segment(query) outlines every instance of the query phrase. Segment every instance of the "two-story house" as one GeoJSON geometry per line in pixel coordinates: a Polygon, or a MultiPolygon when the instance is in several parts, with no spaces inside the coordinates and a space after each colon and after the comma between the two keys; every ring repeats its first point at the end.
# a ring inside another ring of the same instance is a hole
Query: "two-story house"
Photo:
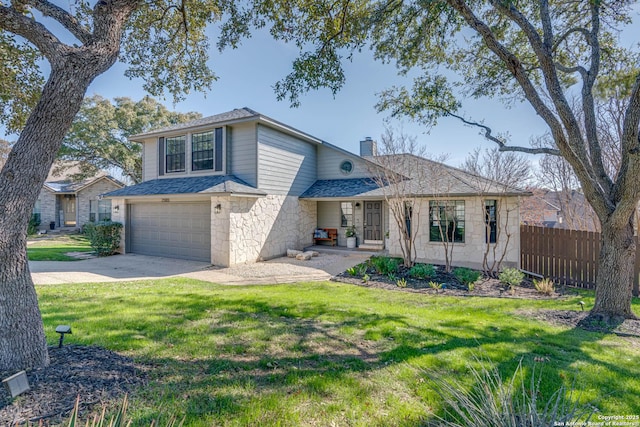
{"type": "MultiPolygon", "coordinates": [[[[345,231],[351,227],[356,228],[360,243],[383,244],[385,235],[390,235],[389,252],[399,254],[398,228],[390,217],[384,194],[372,178],[372,171],[380,167],[371,157],[374,142],[369,139],[361,142],[362,156],[351,153],[247,108],[243,108],[131,137],[143,145],[143,183],[105,194],[112,202],[112,219],[124,223],[123,252],[199,260],[222,266],[259,261],[283,255],[287,249],[301,249],[312,245],[315,228],[334,228],[338,230],[337,246],[346,246],[345,231]]],[[[480,200],[471,183],[476,177],[467,176],[469,183],[461,185],[466,175],[461,171],[444,174],[455,184],[445,196],[456,203],[455,213],[460,216],[456,234],[460,264],[481,265],[487,223],[480,200]]],[[[430,241],[428,224],[421,232],[418,258],[430,262],[441,262],[441,241],[430,241]]],[[[517,212],[506,219],[508,228],[513,231],[506,263],[518,264],[518,220],[517,212]]],[[[501,193],[499,203],[513,207],[525,192],[515,190],[509,194],[501,193]]],[[[437,196],[426,189],[423,194],[426,205],[437,196]]],[[[420,222],[429,222],[427,207],[420,222]]]]}

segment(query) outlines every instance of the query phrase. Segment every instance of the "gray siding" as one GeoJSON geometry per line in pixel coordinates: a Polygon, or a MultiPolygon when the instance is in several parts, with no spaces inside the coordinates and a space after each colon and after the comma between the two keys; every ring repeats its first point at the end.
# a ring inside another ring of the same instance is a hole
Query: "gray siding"
{"type": "Polygon", "coordinates": [[[316,181],[317,165],[316,146],[263,125],[258,125],[258,148],[259,152],[258,171],[258,188],[274,194],[285,194],[297,196],[301,194],[316,181]]]}
{"type": "Polygon", "coordinates": [[[231,163],[229,173],[232,174],[253,186],[257,186],[257,156],[256,125],[253,123],[242,123],[226,129],[231,136],[227,138],[230,142],[228,146],[229,158],[231,163]]]}
{"type": "Polygon", "coordinates": [[[346,246],[345,228],[341,227],[340,208],[340,202],[321,201],[317,203],[317,228],[336,228],[338,231],[338,246],[346,246]]]}
{"type": "Polygon", "coordinates": [[[318,156],[317,167],[319,180],[354,178],[359,178],[368,177],[371,175],[368,170],[367,165],[359,156],[351,155],[329,147],[320,146],[318,150],[318,156]],[[351,160],[355,168],[351,173],[347,175],[341,172],[340,165],[345,160],[351,160]]]}
{"type": "Polygon", "coordinates": [[[146,140],[143,145],[143,181],[146,181],[156,179],[158,176],[158,143],[157,138],[154,139],[146,140]]]}

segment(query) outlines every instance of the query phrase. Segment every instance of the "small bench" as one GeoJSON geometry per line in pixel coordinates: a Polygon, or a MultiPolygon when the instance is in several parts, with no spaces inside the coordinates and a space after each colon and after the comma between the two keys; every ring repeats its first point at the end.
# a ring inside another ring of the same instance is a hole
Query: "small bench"
{"type": "Polygon", "coordinates": [[[336,246],[337,242],[337,235],[338,237],[337,229],[333,228],[317,228],[313,234],[314,245],[318,245],[318,242],[327,241],[331,242],[331,246],[336,246]]]}

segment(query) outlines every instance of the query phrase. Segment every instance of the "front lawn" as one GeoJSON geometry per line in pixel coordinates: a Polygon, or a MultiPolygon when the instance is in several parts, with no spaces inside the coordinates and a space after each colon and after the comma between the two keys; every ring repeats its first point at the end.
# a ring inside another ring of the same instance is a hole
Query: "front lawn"
{"type": "MultiPolygon", "coordinates": [[[[49,344],[56,344],[55,325],[72,324],[73,334],[65,338],[65,343],[96,345],[131,356],[148,368],[148,384],[130,394],[130,412],[136,425],[148,425],[151,419],[167,420],[169,416],[185,417],[186,426],[347,426],[414,426],[426,423],[434,412],[442,414],[443,402],[425,373],[438,374],[472,386],[467,366],[476,364],[474,356],[490,359],[507,379],[521,361],[528,375],[534,369],[542,374],[540,402],[547,400],[562,383],[576,390],[572,398],[594,403],[602,415],[640,415],[640,339],[610,335],[552,325],[517,314],[530,309],[577,310],[579,298],[592,305],[589,295],[553,301],[451,297],[372,289],[331,282],[262,286],[220,286],[189,279],[172,279],[109,284],[53,285],[37,287],[49,344]]],[[[634,310],[640,313],[640,302],[634,301],[634,310]]]]}
{"type": "Polygon", "coordinates": [[[44,237],[37,240],[28,242],[27,253],[29,261],[74,261],[79,259],[65,254],[72,252],[90,252],[93,250],[90,245],[89,241],[83,235],[77,234],[78,235],[63,235],[52,237],[44,237]]]}

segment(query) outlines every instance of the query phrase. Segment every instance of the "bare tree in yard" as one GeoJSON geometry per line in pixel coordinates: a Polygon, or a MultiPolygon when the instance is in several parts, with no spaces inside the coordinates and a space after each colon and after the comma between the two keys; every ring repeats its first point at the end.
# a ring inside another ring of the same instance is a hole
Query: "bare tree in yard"
{"type": "Polygon", "coordinates": [[[431,194],[435,199],[429,201],[429,241],[440,242],[443,251],[445,263],[445,271],[448,272],[452,271],[454,256],[454,250],[457,241],[464,237],[464,231],[461,232],[461,224],[457,209],[459,203],[450,196],[455,178],[450,167],[447,167],[444,162],[447,160],[447,155],[441,155],[435,160],[430,160],[424,167],[429,171],[425,183],[431,194]]]}
{"type": "MultiPolygon", "coordinates": [[[[619,46],[616,29],[632,22],[635,1],[545,0],[516,2],[508,0],[436,0],[427,2],[382,0],[322,1],[311,9],[303,0],[249,0],[245,7],[234,11],[230,22],[252,23],[256,26],[271,25],[271,33],[284,40],[295,42],[302,52],[293,67],[293,72],[276,85],[277,95],[297,106],[301,93],[326,86],[336,93],[344,83],[343,60],[352,58],[364,47],[370,46],[379,60],[396,63],[401,73],[417,72],[413,86],[392,88],[382,93],[378,108],[397,116],[408,116],[430,127],[443,117],[454,117],[483,129],[488,140],[498,145],[499,150],[560,156],[570,164],[579,180],[581,189],[600,220],[602,233],[595,302],[588,320],[615,321],[624,318],[637,318],[631,308],[633,267],[636,253],[633,220],[640,193],[637,180],[640,175],[640,75],[637,68],[636,52],[619,46]],[[545,123],[554,142],[554,147],[515,146],[493,133],[489,125],[461,116],[461,101],[467,97],[498,97],[509,105],[519,101],[528,102],[545,123]],[[619,142],[621,155],[619,172],[612,175],[606,166],[598,127],[602,124],[596,108],[595,90],[613,71],[631,76],[628,97],[624,100],[619,142]],[[581,112],[577,112],[570,101],[573,95],[578,96],[581,112]],[[444,68],[455,73],[454,83],[450,74],[440,73],[444,68]]],[[[246,25],[228,33],[227,43],[235,43],[249,32],[246,25]]]]}
{"type": "Polygon", "coordinates": [[[0,173],[0,309],[0,371],[46,366],[49,361],[44,331],[35,291],[28,267],[26,251],[26,230],[33,207],[66,133],[80,107],[87,88],[94,79],[108,69],[119,59],[129,64],[127,75],[144,79],[146,88],[152,95],[162,95],[165,88],[175,96],[193,89],[208,88],[215,77],[206,65],[208,45],[204,30],[208,23],[219,20],[228,3],[200,0],[169,1],[103,0],[93,2],[73,1],[60,3],[46,0],[0,0],[0,51],[3,59],[0,63],[0,118],[10,131],[20,133],[0,173]],[[47,71],[40,71],[41,59],[48,61],[47,71]]]}
{"type": "Polygon", "coordinates": [[[485,231],[485,244],[483,256],[483,269],[486,274],[495,277],[500,272],[502,264],[507,254],[512,237],[509,225],[509,221],[515,216],[517,217],[520,203],[509,206],[506,197],[516,189],[526,187],[531,178],[531,168],[528,159],[518,154],[509,152],[504,153],[495,148],[483,150],[475,149],[465,160],[461,168],[474,175],[473,180],[480,196],[480,202],[483,212],[485,231]]]}
{"type": "Polygon", "coordinates": [[[410,267],[414,265],[416,257],[415,239],[418,234],[420,225],[418,220],[420,216],[421,204],[414,186],[416,180],[421,180],[425,174],[420,157],[425,154],[425,149],[416,143],[416,138],[408,136],[402,132],[397,136],[392,128],[387,127],[381,138],[381,144],[370,160],[381,167],[377,167],[373,165],[369,168],[373,179],[381,190],[398,230],[397,237],[405,266],[410,267]]]}
{"type": "Polygon", "coordinates": [[[544,155],[539,162],[539,168],[536,174],[539,185],[546,189],[540,197],[550,205],[546,209],[555,208],[559,211],[565,228],[576,230],[599,231],[599,220],[594,211],[584,198],[581,192],[579,181],[567,161],[558,156],[544,155]]]}

